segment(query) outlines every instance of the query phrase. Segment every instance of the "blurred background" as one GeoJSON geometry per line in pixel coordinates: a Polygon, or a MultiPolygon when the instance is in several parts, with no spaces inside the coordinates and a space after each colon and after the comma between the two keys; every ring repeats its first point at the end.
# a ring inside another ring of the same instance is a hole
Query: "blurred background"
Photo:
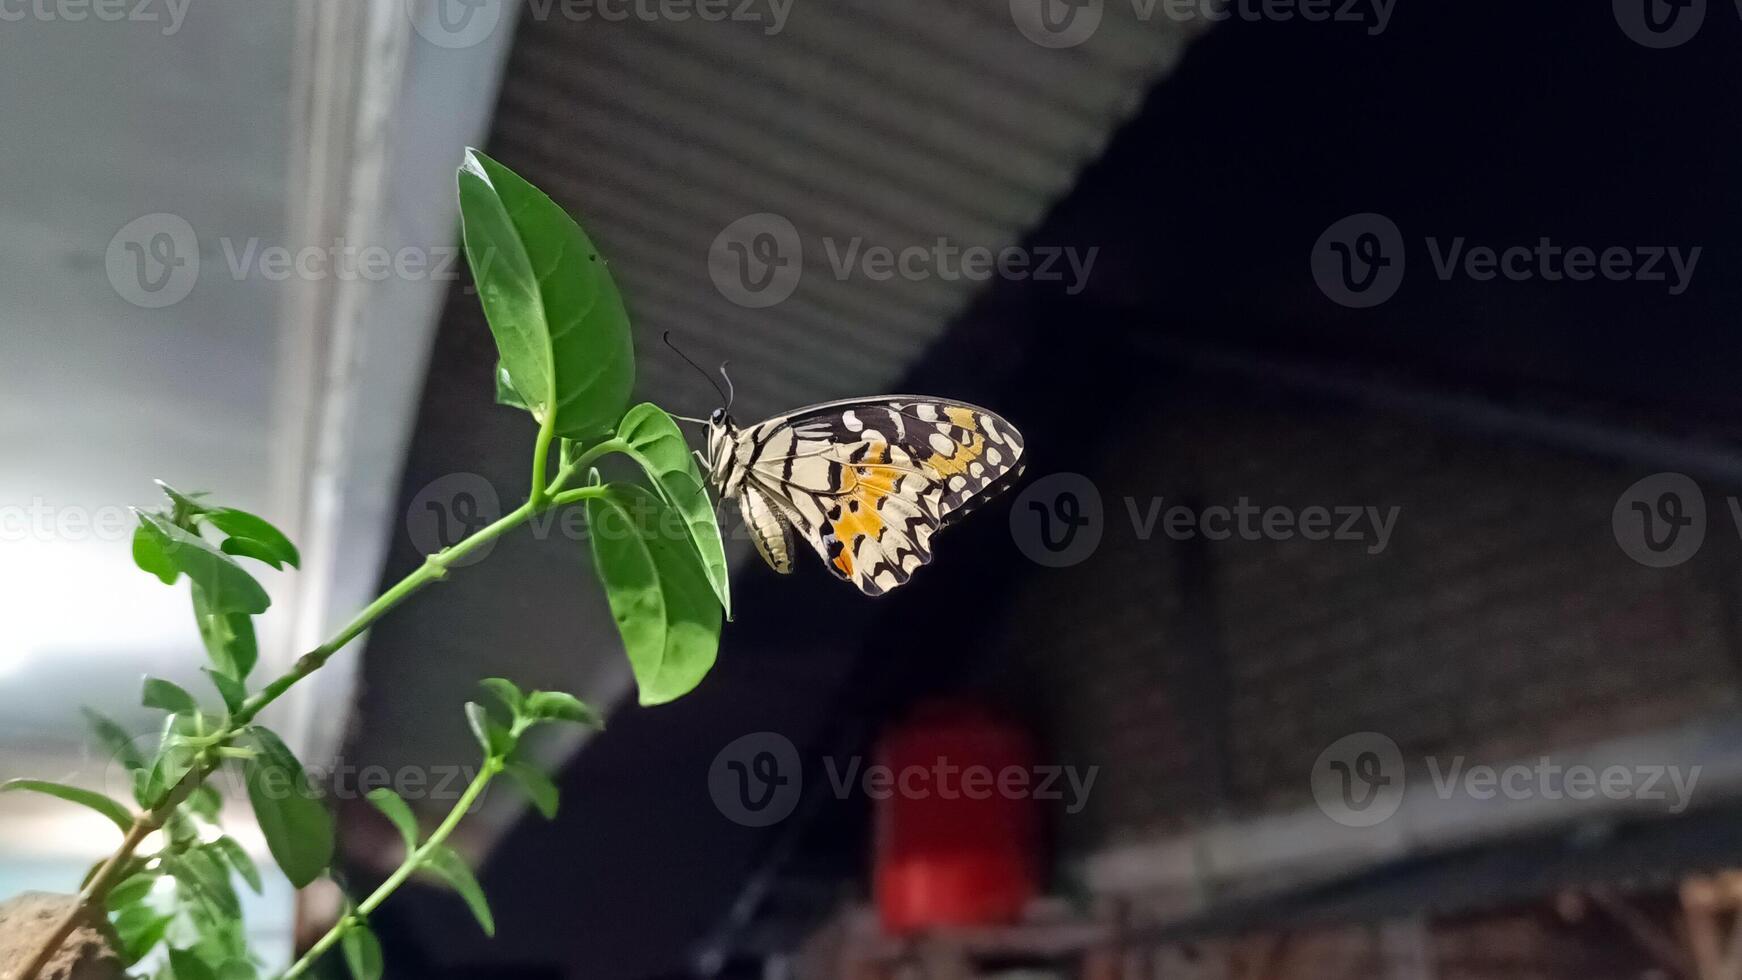
{"type": "MultiPolygon", "coordinates": [[[[730,360],[740,422],[825,400],[897,390],[946,395],[991,407],[1026,435],[1026,478],[941,540],[935,562],[895,595],[862,597],[802,553],[790,578],[768,571],[726,514],[736,602],[715,670],[691,697],[641,709],[582,536],[560,522],[509,537],[383,622],[269,717],[317,771],[340,818],[340,877],[359,895],[398,866],[399,838],[361,793],[395,784],[426,817],[444,814],[478,763],[460,706],[492,674],[611,706],[607,731],[538,745],[564,791],[561,815],[546,823],[509,790],[493,791],[459,835],[497,910],[492,942],[451,892],[416,884],[375,915],[391,977],[817,977],[1731,977],[1742,975],[1742,553],[1741,112],[1733,88],[1742,4],[1703,0],[1490,6],[1434,0],[34,0],[0,6],[5,304],[0,326],[0,772],[114,788],[114,764],[87,742],[81,704],[148,736],[140,674],[197,683],[201,648],[183,594],[132,568],[130,507],[156,505],[155,477],[267,514],[303,547],[302,571],[268,574],[261,671],[280,671],[429,554],[522,500],[532,425],[492,400],[495,353],[458,249],[454,170],[470,144],[517,170],[576,216],[608,259],[636,327],[639,398],[705,417],[719,396],[657,339],[664,331],[704,366],[730,360]]],[[[72,889],[115,832],[54,800],[0,795],[0,893],[72,889]]],[[[340,912],[338,888],[274,880],[246,909],[262,953],[280,966],[340,912]]],[[[239,841],[266,856],[239,798],[224,818],[239,841]]]]}

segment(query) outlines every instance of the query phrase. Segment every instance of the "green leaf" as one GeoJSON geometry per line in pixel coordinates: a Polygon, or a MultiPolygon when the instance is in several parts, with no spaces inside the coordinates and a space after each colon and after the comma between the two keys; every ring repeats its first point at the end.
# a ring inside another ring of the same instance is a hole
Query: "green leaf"
{"type": "Polygon", "coordinates": [[[258,661],[258,645],[251,617],[247,613],[217,611],[203,589],[196,585],[191,590],[196,625],[211,662],[221,672],[239,680],[245,680],[258,661]]]}
{"type": "Polygon", "coordinates": [[[495,933],[494,919],[483,891],[470,869],[458,854],[446,846],[439,846],[432,849],[426,857],[423,867],[445,881],[464,899],[486,934],[493,937],[495,933]]]}
{"type": "Polygon", "coordinates": [[[168,954],[171,968],[176,980],[218,980],[212,969],[201,960],[192,951],[171,949],[168,954]]]}
{"type": "Polygon", "coordinates": [[[710,670],[717,654],[722,608],[689,542],[669,533],[669,513],[657,497],[639,487],[612,485],[605,496],[587,500],[586,510],[595,564],[639,687],[641,705],[668,703],[692,690],[710,670]]]}
{"type": "MultiPolygon", "coordinates": [[[[220,980],[255,980],[257,974],[252,969],[252,961],[245,927],[240,918],[216,919],[208,916],[194,923],[197,934],[192,948],[202,962],[211,967],[220,980]],[[235,968],[241,965],[247,972],[240,972],[235,968]]],[[[177,936],[172,928],[171,941],[175,943],[177,936]]]]}
{"type": "Polygon", "coordinates": [[[168,740],[162,744],[149,769],[145,774],[145,780],[141,792],[141,804],[153,808],[163,800],[168,792],[177,785],[192,767],[196,752],[180,740],[168,740]]]}
{"type": "Polygon", "coordinates": [[[229,713],[233,714],[241,708],[246,700],[246,690],[242,683],[230,674],[208,668],[202,668],[219,694],[229,713]]]}
{"type": "Polygon", "coordinates": [[[227,554],[237,557],[249,557],[281,570],[283,566],[281,558],[268,547],[252,539],[231,537],[220,542],[220,550],[227,554]]]}
{"type": "Polygon", "coordinates": [[[555,819],[558,811],[559,791],[556,785],[548,775],[536,767],[524,762],[509,762],[504,770],[526,793],[543,817],[548,820],[555,819]]]}
{"type": "Polygon", "coordinates": [[[170,501],[177,511],[177,517],[190,518],[206,512],[206,507],[199,499],[207,496],[207,492],[182,493],[160,479],[154,481],[170,501]]]}
{"type": "Polygon", "coordinates": [[[465,711],[468,722],[477,740],[488,756],[494,758],[503,757],[514,748],[514,738],[507,730],[490,718],[488,710],[482,705],[475,702],[466,702],[465,711]]]}
{"type": "Polygon", "coordinates": [[[234,839],[228,836],[222,836],[207,847],[212,852],[223,859],[226,864],[240,876],[253,892],[260,894],[263,889],[263,880],[256,864],[243,847],[234,839]]]}
{"type": "Polygon", "coordinates": [[[263,588],[232,559],[203,539],[156,514],[140,513],[140,521],[167,559],[206,593],[211,608],[217,612],[262,613],[270,606],[270,599],[263,588]]]}
{"type": "Polygon", "coordinates": [[[240,915],[240,903],[230,878],[230,869],[226,863],[203,848],[195,848],[165,859],[165,866],[180,886],[185,886],[197,900],[207,905],[212,913],[221,918],[233,918],[240,915]]]}
{"type": "Polygon", "coordinates": [[[125,833],[131,829],[133,817],[126,807],[104,795],[96,792],[49,781],[26,779],[13,779],[0,784],[0,792],[26,791],[39,793],[51,796],[92,809],[109,819],[125,833]]]}
{"type": "Polygon", "coordinates": [[[245,960],[239,959],[233,959],[224,963],[218,970],[218,980],[257,980],[259,973],[253,964],[245,960]]]}
{"type": "Polygon", "coordinates": [[[132,554],[135,564],[143,570],[157,577],[166,585],[174,584],[180,574],[180,568],[165,554],[163,538],[153,532],[143,521],[135,530],[132,541],[132,554]]]}
{"type": "Polygon", "coordinates": [[[656,405],[644,402],[631,409],[619,424],[617,436],[627,444],[626,454],[636,461],[647,474],[667,505],[681,515],[709,583],[729,619],[731,614],[730,585],[723,543],[714,508],[687,442],[674,420],[656,405]]]}
{"type": "Polygon", "coordinates": [[[380,980],[384,966],[381,945],[373,932],[366,924],[356,923],[343,935],[341,942],[344,958],[355,980],[380,980]]]}
{"type": "Polygon", "coordinates": [[[158,738],[157,750],[143,772],[135,774],[136,795],[143,807],[155,807],[193,767],[199,752],[188,740],[200,733],[200,721],[195,715],[177,712],[163,720],[163,734],[158,738]]]}
{"type": "Polygon", "coordinates": [[[513,387],[504,368],[499,363],[495,375],[496,388],[495,400],[499,404],[530,411],[529,407],[525,401],[513,387]]]}
{"type": "Polygon", "coordinates": [[[188,810],[209,822],[217,823],[222,807],[222,795],[211,785],[202,785],[192,791],[186,802],[188,810]]]}
{"type": "Polygon", "coordinates": [[[596,728],[603,728],[603,722],[595,710],[570,694],[557,691],[534,691],[525,702],[525,714],[529,717],[546,721],[563,721],[577,723],[596,728]]]}
{"type": "Polygon", "coordinates": [[[195,715],[199,713],[198,704],[186,690],[169,681],[148,676],[143,680],[142,702],[144,706],[176,713],[195,715]]]}
{"type": "Polygon", "coordinates": [[[278,737],[267,729],[256,727],[249,731],[258,753],[254,759],[243,761],[245,780],[253,809],[274,859],[296,888],[303,888],[316,879],[330,864],[334,851],[333,819],[315,794],[300,763],[278,737]]]}
{"type": "Polygon", "coordinates": [[[525,697],[516,684],[502,678],[488,678],[480,682],[481,686],[491,692],[508,707],[511,713],[517,718],[522,714],[525,697]]]}
{"type": "Polygon", "coordinates": [[[155,886],[159,876],[155,873],[147,872],[133,875],[114,887],[110,892],[106,900],[107,907],[112,912],[117,912],[145,901],[155,886]]]}
{"type": "Polygon", "coordinates": [[[366,795],[367,800],[388,818],[399,831],[408,849],[416,849],[420,835],[420,828],[413,812],[401,797],[393,790],[383,787],[371,791],[366,795]]]}
{"type": "Polygon", "coordinates": [[[634,380],[633,349],[628,317],[617,289],[591,240],[559,206],[511,170],[470,148],[457,175],[464,242],[480,298],[500,355],[498,397],[504,387],[540,421],[550,416],[556,435],[571,437],[609,431],[626,409],[634,380]]]}
{"type": "Polygon", "coordinates": [[[232,508],[216,508],[203,513],[202,518],[227,536],[221,547],[226,553],[243,555],[266,562],[279,569],[285,564],[299,568],[300,557],[296,547],[284,533],[263,518],[248,512],[232,508]]]}
{"type": "Polygon", "coordinates": [[[147,764],[133,737],[107,716],[87,707],[81,709],[98,743],[108,752],[110,757],[120,762],[130,771],[145,770],[147,764]]]}
{"type": "Polygon", "coordinates": [[[131,966],[147,955],[164,937],[174,917],[161,914],[149,906],[140,905],[124,910],[112,923],[121,942],[125,965],[131,966]]]}

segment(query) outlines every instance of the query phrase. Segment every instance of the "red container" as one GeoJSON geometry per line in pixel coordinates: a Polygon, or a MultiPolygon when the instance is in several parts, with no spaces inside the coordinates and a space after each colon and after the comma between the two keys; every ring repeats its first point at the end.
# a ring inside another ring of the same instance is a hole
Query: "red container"
{"type": "Polygon", "coordinates": [[[975,704],[933,701],[881,737],[875,761],[887,771],[867,770],[865,788],[874,801],[875,841],[874,890],[883,928],[892,935],[903,935],[938,927],[1006,924],[1018,921],[1039,887],[1039,814],[1034,797],[1034,746],[1027,732],[975,704]]]}

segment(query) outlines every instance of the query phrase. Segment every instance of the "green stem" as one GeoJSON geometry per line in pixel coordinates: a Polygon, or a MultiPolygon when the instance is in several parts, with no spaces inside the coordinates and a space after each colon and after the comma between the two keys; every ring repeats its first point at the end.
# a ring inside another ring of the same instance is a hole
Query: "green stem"
{"type": "Polygon", "coordinates": [[[590,486],[559,492],[568,479],[605,455],[629,450],[629,445],[619,438],[611,437],[591,447],[561,467],[556,481],[551,488],[550,505],[560,506],[603,495],[603,488],[590,486]]]}
{"type": "Polygon", "coordinates": [[[237,713],[227,733],[233,735],[297,683],[324,665],[327,660],[404,600],[431,582],[445,578],[449,567],[455,562],[524,522],[540,509],[530,501],[454,545],[426,558],[425,563],[367,606],[332,638],[301,657],[291,669],[250,698],[237,713]]]}
{"type": "Polygon", "coordinates": [[[531,484],[529,495],[529,503],[536,505],[542,504],[546,497],[546,482],[548,475],[548,460],[549,450],[554,437],[554,411],[547,409],[546,416],[542,421],[535,441],[533,458],[531,484]]]}
{"type": "Polygon", "coordinates": [[[565,491],[552,498],[553,504],[560,506],[566,505],[588,499],[605,496],[606,491],[604,487],[596,487],[588,486],[565,491]]]}
{"type": "Polygon", "coordinates": [[[340,942],[347,933],[363,922],[419,869],[433,852],[444,844],[504,765],[502,759],[493,757],[486,760],[486,764],[442,822],[423,844],[409,853],[401,866],[359,905],[354,913],[344,916],[294,964],[283,974],[281,980],[294,980],[307,972],[317,960],[340,942]]]}

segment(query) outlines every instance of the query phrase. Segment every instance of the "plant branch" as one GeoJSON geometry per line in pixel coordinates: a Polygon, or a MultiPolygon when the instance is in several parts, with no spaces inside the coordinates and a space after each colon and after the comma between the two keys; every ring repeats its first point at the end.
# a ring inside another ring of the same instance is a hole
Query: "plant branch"
{"type": "MultiPolygon", "coordinates": [[[[364,608],[329,640],[300,657],[288,671],[248,698],[223,729],[212,736],[212,748],[220,751],[264,710],[302,680],[321,668],[329,659],[395,607],[429,583],[444,579],[451,564],[519,525],[541,511],[595,495],[599,488],[581,488],[552,496],[544,481],[552,435],[549,424],[542,427],[536,444],[532,500],[453,545],[427,557],[423,564],[364,608]]],[[[222,761],[214,752],[195,765],[156,804],[137,814],[120,847],[108,858],[79,895],[79,901],[47,935],[27,964],[9,980],[34,980],[75,928],[81,915],[102,912],[108,893],[119,883],[139,847],[222,761]]],[[[556,486],[560,487],[572,474],[600,456],[622,447],[619,439],[605,441],[559,469],[556,486]]]]}
{"type": "Polygon", "coordinates": [[[399,868],[350,914],[344,916],[294,964],[283,974],[281,980],[292,980],[303,975],[322,956],[342,941],[343,937],[358,925],[365,923],[368,917],[414,874],[420,869],[437,848],[441,848],[504,765],[502,757],[487,758],[485,765],[443,821],[422,845],[412,849],[399,868]]]}
{"type": "MultiPolygon", "coordinates": [[[[518,508],[453,545],[427,557],[423,564],[364,608],[329,640],[300,657],[289,670],[249,698],[221,730],[209,736],[210,745],[193,767],[154,805],[137,814],[117,851],[107,859],[80,894],[78,903],[45,939],[22,970],[9,980],[33,980],[76,927],[81,914],[102,913],[109,892],[123,879],[133,857],[145,838],[163,825],[186,798],[222,763],[221,752],[265,709],[402,602],[428,584],[445,578],[450,565],[545,510],[602,495],[603,487],[591,486],[562,490],[569,479],[603,456],[630,448],[624,441],[613,436],[562,462],[554,479],[547,482],[550,447],[555,438],[553,419],[543,420],[535,443],[529,499],[518,508]]],[[[432,842],[444,839],[502,764],[497,758],[468,793],[432,842]]],[[[415,866],[370,898],[377,904],[411,873],[415,866]]],[[[367,901],[358,911],[365,915],[374,907],[367,901]]]]}

